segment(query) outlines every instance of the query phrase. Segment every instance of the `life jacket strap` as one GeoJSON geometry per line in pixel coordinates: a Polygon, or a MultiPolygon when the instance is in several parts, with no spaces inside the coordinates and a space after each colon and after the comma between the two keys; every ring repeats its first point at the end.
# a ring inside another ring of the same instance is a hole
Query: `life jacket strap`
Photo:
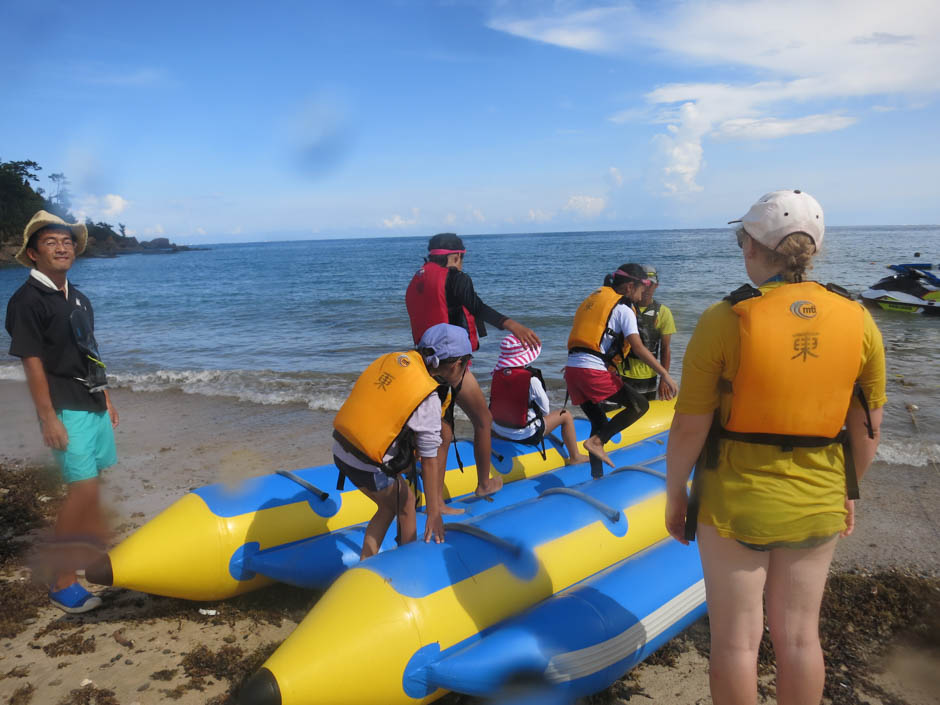
{"type": "Polygon", "coordinates": [[[757,444],[778,446],[785,452],[797,447],[804,448],[817,448],[844,442],[845,436],[843,432],[832,438],[813,436],[804,436],[768,433],[749,433],[730,431],[722,427],[719,434],[719,438],[757,444]]]}
{"type": "Polygon", "coordinates": [[[733,291],[724,298],[724,300],[728,301],[733,305],[749,299],[761,296],[762,292],[757,288],[749,284],[745,284],[733,291]]]}
{"type": "Polygon", "coordinates": [[[850,292],[844,288],[836,284],[830,282],[825,285],[825,288],[832,293],[840,295],[850,300],[854,300],[854,298],[850,292]]]}

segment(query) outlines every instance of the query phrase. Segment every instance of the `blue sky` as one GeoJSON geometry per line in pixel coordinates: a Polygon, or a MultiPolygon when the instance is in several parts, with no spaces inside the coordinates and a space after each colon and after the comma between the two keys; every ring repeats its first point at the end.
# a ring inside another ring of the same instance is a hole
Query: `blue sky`
{"type": "Polygon", "coordinates": [[[163,236],[189,243],[295,238],[524,232],[721,226],[770,189],[800,187],[820,199],[831,225],[940,223],[940,119],[936,118],[940,85],[940,4],[932,0],[607,2],[417,2],[58,2],[0,3],[0,37],[4,69],[0,74],[0,160],[36,160],[47,174],[64,171],[72,182],[74,212],[112,223],[122,222],[139,237],[163,236]]]}

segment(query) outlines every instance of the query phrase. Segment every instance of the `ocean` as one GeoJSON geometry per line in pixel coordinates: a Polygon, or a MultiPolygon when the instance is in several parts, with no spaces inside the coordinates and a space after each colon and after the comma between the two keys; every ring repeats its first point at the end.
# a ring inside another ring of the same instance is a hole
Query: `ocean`
{"type": "MultiPolygon", "coordinates": [[[[304,404],[315,410],[337,411],[362,368],[383,352],[410,348],[411,338],[404,302],[404,290],[426,251],[426,237],[220,244],[199,251],[78,260],[69,278],[92,299],[96,312],[96,336],[113,385],[148,392],[171,391],[233,398],[263,404],[304,404]]],[[[620,264],[631,261],[655,265],[661,274],[657,299],[671,307],[679,330],[673,338],[673,374],[680,380],[682,355],[699,315],[709,305],[748,280],[731,229],[620,231],[465,236],[465,268],[486,304],[536,330],[544,344],[538,366],[543,370],[554,405],[564,400],[562,373],[571,319],[580,301],[620,264]]],[[[940,397],[937,371],[940,358],[940,320],[908,314],[873,311],[884,338],[888,363],[888,404],[879,459],[887,463],[937,467],[940,462],[940,397]]],[[[928,262],[940,260],[940,226],[831,227],[811,277],[823,282],[836,282],[856,295],[887,273],[886,264],[912,261],[915,250],[928,262]]],[[[474,358],[474,370],[485,387],[498,352],[499,331],[491,329],[474,358]]],[[[27,276],[23,267],[0,268],[0,301],[6,302],[27,276]]],[[[24,379],[19,361],[11,357],[0,360],[0,379],[24,379]]],[[[0,346],[8,350],[9,336],[0,330],[0,346]]]]}

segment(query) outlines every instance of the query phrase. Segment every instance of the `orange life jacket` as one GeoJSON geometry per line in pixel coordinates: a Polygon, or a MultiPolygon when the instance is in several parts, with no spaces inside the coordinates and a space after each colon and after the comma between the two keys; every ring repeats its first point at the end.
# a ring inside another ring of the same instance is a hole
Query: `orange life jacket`
{"type": "Polygon", "coordinates": [[[334,437],[351,453],[365,462],[378,466],[390,474],[404,470],[410,465],[412,457],[398,457],[411,453],[410,444],[402,444],[396,457],[386,463],[385,458],[392,443],[402,438],[408,419],[427,396],[436,390],[442,395],[442,413],[450,403],[449,387],[443,386],[428,373],[423,359],[417,351],[389,353],[380,357],[367,367],[357,380],[351,392],[334,419],[334,437]]]}
{"type": "Polygon", "coordinates": [[[818,437],[835,439],[842,429],[859,371],[863,340],[863,310],[859,304],[813,281],[780,286],[760,295],[734,303],[733,309],[739,316],[740,344],[740,364],[732,385],[731,415],[723,428],[733,432],[818,437]]]}
{"type": "Polygon", "coordinates": [[[609,321],[615,307],[621,303],[631,304],[610,286],[602,286],[590,294],[580,305],[576,312],[567,344],[569,352],[588,352],[601,358],[605,363],[609,363],[616,357],[626,357],[630,350],[630,344],[626,340],[622,333],[615,333],[609,330],[609,321]],[[601,348],[601,343],[604,336],[609,331],[615,336],[614,342],[605,355],[601,348]]]}

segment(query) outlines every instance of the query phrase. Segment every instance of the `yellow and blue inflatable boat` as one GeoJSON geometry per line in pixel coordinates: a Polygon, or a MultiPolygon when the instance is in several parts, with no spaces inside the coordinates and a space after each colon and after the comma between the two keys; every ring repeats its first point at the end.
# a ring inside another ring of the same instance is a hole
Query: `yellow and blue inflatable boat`
{"type": "MultiPolygon", "coordinates": [[[[520,676],[538,675],[551,692],[585,693],[600,689],[703,613],[705,594],[696,550],[668,541],[664,524],[665,490],[664,459],[643,467],[631,467],[574,487],[550,487],[533,499],[462,522],[449,524],[444,544],[416,542],[376,555],[341,574],[301,623],[238,694],[240,705],[352,705],[429,703],[450,690],[491,696],[520,676]]],[[[610,455],[621,462],[623,450],[610,455]]]]}
{"type": "MultiPolygon", "coordinates": [[[[348,483],[345,491],[336,490],[337,469],[332,464],[251,478],[233,488],[222,484],[207,485],[185,495],[110,551],[106,557],[86,569],[86,576],[91,582],[128,588],[161,595],[196,600],[225,599],[274,582],[272,578],[249,568],[250,559],[257,554],[364,522],[372,516],[375,504],[348,483]]],[[[560,442],[548,435],[545,457],[533,446],[493,439],[493,468],[503,476],[504,483],[538,476],[565,464],[564,448],[560,442]]],[[[651,402],[649,413],[610,442],[608,447],[621,448],[668,429],[674,412],[672,402],[651,402]]],[[[445,498],[458,498],[472,494],[477,481],[474,464],[459,470],[454,447],[449,452],[445,482],[445,498]]],[[[582,441],[589,436],[589,425],[584,419],[576,419],[578,439],[582,441]]],[[[459,440],[459,455],[465,459],[473,458],[472,444],[459,440]]]]}

